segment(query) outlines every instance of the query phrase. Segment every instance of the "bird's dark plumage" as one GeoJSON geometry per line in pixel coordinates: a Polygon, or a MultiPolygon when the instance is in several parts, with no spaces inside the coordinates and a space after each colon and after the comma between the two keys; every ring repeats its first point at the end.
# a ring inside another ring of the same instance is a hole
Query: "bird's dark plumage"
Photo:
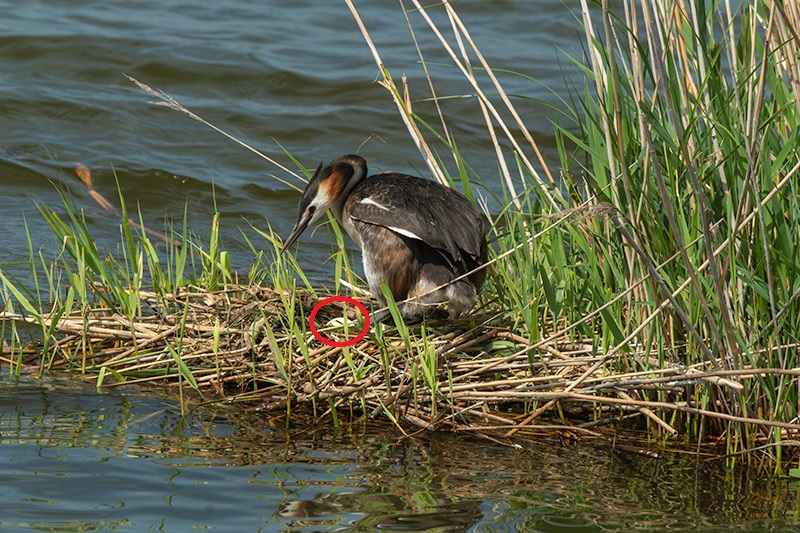
{"type": "Polygon", "coordinates": [[[372,176],[360,183],[351,194],[345,205],[349,216],[362,222],[387,227],[395,227],[399,233],[408,232],[431,247],[447,252],[455,262],[463,261],[465,255],[477,258],[485,241],[483,223],[474,205],[460,193],[429,180],[397,173],[385,173],[372,176]],[[371,199],[372,202],[364,203],[364,199],[371,199]]]}
{"type": "Polygon", "coordinates": [[[300,202],[297,224],[283,247],[283,252],[295,241],[306,227],[320,218],[329,208],[347,232],[362,248],[364,268],[372,293],[381,304],[386,305],[379,285],[386,283],[396,301],[413,299],[400,305],[405,317],[418,317],[440,304],[446,304],[453,315],[468,311],[477,299],[477,293],[485,279],[485,271],[481,269],[458,281],[453,281],[486,262],[486,228],[474,204],[458,192],[429,180],[398,173],[384,173],[367,177],[367,167],[364,159],[356,155],[346,155],[338,158],[326,166],[320,166],[307,187],[300,202]]]}

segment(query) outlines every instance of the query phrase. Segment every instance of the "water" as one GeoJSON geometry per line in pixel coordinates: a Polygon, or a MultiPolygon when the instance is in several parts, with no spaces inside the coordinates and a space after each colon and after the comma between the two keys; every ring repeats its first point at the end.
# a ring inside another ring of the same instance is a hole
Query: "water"
{"type": "MultiPolygon", "coordinates": [[[[379,529],[409,531],[731,531],[798,531],[796,487],[780,480],[774,482],[673,456],[658,460],[612,452],[607,443],[586,442],[565,447],[550,435],[537,442],[520,439],[518,449],[462,435],[426,435],[404,438],[389,427],[309,433],[275,426],[261,413],[199,409],[183,417],[178,402],[151,389],[131,388],[101,392],[73,377],[8,377],[8,366],[0,366],[0,530],[70,531],[184,531],[192,528],[225,531],[362,531],[379,529]]],[[[122,72],[170,93],[193,111],[294,169],[277,142],[308,168],[343,153],[359,150],[374,168],[426,172],[385,90],[376,84],[377,69],[344,3],[290,0],[205,2],[103,0],[0,2],[0,263],[8,265],[29,259],[28,241],[48,259],[61,250],[37,212],[36,202],[59,206],[58,188],[69,188],[100,246],[112,250],[118,241],[118,221],[103,212],[73,175],[76,162],[91,168],[96,189],[113,201],[118,184],[129,203],[154,230],[181,219],[186,207],[193,231],[205,237],[214,205],[221,212],[223,243],[241,272],[251,259],[242,232],[258,244],[254,228],[272,227],[285,237],[293,224],[298,194],[270,176],[291,177],[187,116],[147,103],[153,99],[128,82],[122,72]]],[[[461,0],[456,6],[491,65],[537,79],[498,73],[551,164],[555,166],[550,105],[563,96],[564,79],[576,73],[558,49],[581,56],[581,32],[569,7],[556,0],[461,0]]],[[[426,83],[403,16],[395,2],[359,2],[362,16],[393,76],[408,75],[416,111],[435,123],[435,109],[424,99],[426,83]]],[[[442,102],[460,149],[475,170],[488,181],[496,171],[473,99],[453,98],[442,102]]],[[[469,95],[473,90],[460,79],[416,14],[410,14],[441,96],[469,95]]],[[[300,245],[301,264],[316,279],[329,280],[333,267],[324,261],[330,250],[325,230],[300,245]]]]}
{"type": "MultiPolygon", "coordinates": [[[[78,207],[86,208],[98,241],[117,243],[116,222],[98,208],[75,178],[71,168],[78,162],[91,168],[97,190],[114,200],[118,181],[128,203],[139,208],[145,221],[158,230],[166,220],[180,220],[187,201],[192,228],[205,237],[215,200],[222,217],[224,242],[239,269],[245,270],[251,257],[239,230],[264,243],[249,227],[265,228],[268,222],[279,234],[287,235],[295,218],[296,193],[270,176],[293,180],[290,176],[185,115],[148,104],[153,100],[124,77],[123,72],[171,94],[190,109],[293,169],[277,142],[312,171],[319,162],[359,149],[374,170],[389,169],[427,173],[386,91],[376,83],[377,67],[345,4],[278,0],[265,4],[239,0],[215,7],[198,2],[0,2],[5,16],[0,21],[0,184],[0,261],[24,261],[28,254],[22,216],[33,234],[34,247],[57,250],[33,203],[60,204],[54,184],[74,190],[78,207]]],[[[578,33],[571,14],[557,2],[544,2],[530,15],[530,2],[460,2],[459,9],[494,67],[513,69],[556,88],[563,85],[556,46],[579,53],[578,33]],[[512,33],[515,46],[505,44],[512,33]]],[[[388,67],[398,79],[406,73],[415,98],[423,100],[427,86],[404,19],[396,3],[379,7],[362,5],[362,15],[388,67]]],[[[497,171],[482,132],[485,128],[473,99],[445,99],[444,112],[458,118],[451,125],[460,149],[474,168],[490,181],[497,171]]],[[[556,101],[546,88],[516,75],[499,74],[509,92],[525,96],[517,101],[523,118],[546,150],[551,146],[553,112],[542,103],[556,101]]],[[[417,38],[426,50],[441,97],[469,94],[473,91],[452,67],[439,66],[445,59],[431,35],[412,12],[417,38]]],[[[329,265],[320,266],[331,250],[324,230],[316,239],[305,237],[300,260],[313,276],[330,277],[329,265]]],[[[419,100],[413,108],[429,120],[436,121],[432,103],[419,100]]]]}
{"type": "Polygon", "coordinates": [[[264,417],[254,413],[195,409],[191,416],[182,417],[178,402],[132,388],[97,393],[90,385],[68,377],[37,378],[26,374],[18,381],[5,378],[0,386],[0,531],[31,528],[49,531],[187,531],[191,529],[230,531],[364,531],[381,529],[395,531],[735,531],[799,531],[789,514],[797,509],[793,491],[784,482],[766,483],[744,477],[726,480],[723,466],[669,456],[659,459],[612,452],[608,443],[589,441],[563,446],[550,436],[537,441],[521,440],[515,448],[460,435],[436,434],[405,438],[391,430],[361,432],[359,428],[311,433],[296,428],[289,434],[281,427],[266,428],[264,417]],[[741,498],[725,483],[747,486],[759,483],[760,491],[741,498]]]}

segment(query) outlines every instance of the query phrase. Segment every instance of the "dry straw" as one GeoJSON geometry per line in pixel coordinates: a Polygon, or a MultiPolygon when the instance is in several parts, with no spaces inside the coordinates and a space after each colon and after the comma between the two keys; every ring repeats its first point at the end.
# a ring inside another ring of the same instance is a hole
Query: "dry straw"
{"type": "MultiPolygon", "coordinates": [[[[655,408],[795,430],[798,424],[746,419],[703,409],[686,402],[656,402],[633,398],[643,389],[677,390],[704,383],[739,390],[742,382],[771,374],[800,375],[800,370],[754,369],[705,371],[705,365],[673,365],[648,372],[617,373],[604,364],[609,360],[594,349],[592,339],[562,341],[556,333],[530,350],[530,343],[499,325],[503,317],[493,312],[475,312],[468,321],[427,320],[426,336],[416,333],[405,339],[393,331],[378,340],[373,334],[348,350],[358,369],[355,373],[340,348],[329,347],[307,334],[303,351],[297,349],[298,340],[282,329],[286,315],[284,303],[289,295],[264,287],[234,286],[215,292],[187,289],[166,298],[143,292],[141,298],[147,314],[131,321],[100,307],[78,315],[59,318],[55,328],[60,337],[47,354],[35,349],[24,354],[24,362],[96,375],[104,387],[144,383],[191,384],[208,400],[257,402],[265,410],[285,413],[301,407],[304,414],[314,413],[317,422],[330,421],[333,410],[374,418],[388,414],[395,420],[428,429],[439,428],[512,434],[521,429],[541,430],[526,412],[545,413],[535,406],[559,404],[566,417],[586,418],[586,412],[596,412],[600,418],[586,425],[592,427],[618,421],[618,414],[632,409],[655,421],[669,435],[677,431],[653,412],[655,408]],[[426,349],[436,357],[436,382],[428,384],[419,369],[426,349]],[[177,364],[175,353],[179,346],[181,364],[177,364]],[[162,314],[168,308],[178,310],[170,314],[162,314]]],[[[307,316],[316,299],[297,296],[296,313],[307,316]]],[[[337,308],[324,308],[321,321],[343,316],[337,308]]],[[[4,318],[25,321],[27,316],[5,313],[4,318]]],[[[632,356],[647,359],[654,355],[643,352],[632,356]]],[[[326,331],[336,339],[341,330],[326,331]]]]}

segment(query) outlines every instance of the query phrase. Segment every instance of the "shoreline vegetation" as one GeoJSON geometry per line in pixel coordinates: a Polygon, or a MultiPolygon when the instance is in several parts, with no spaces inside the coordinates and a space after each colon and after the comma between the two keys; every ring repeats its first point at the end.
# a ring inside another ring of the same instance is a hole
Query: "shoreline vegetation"
{"type": "MultiPolygon", "coordinates": [[[[203,402],[250,402],[290,423],[292,415],[334,425],[385,417],[407,433],[423,428],[468,432],[510,444],[517,433],[558,432],[563,438],[598,436],[620,422],[645,428],[656,442],[713,440],[730,462],[752,457],[779,470],[792,463],[798,442],[800,297],[800,167],[798,115],[800,9],[793,3],[759,0],[733,10],[730,3],[635,1],[580,3],[586,58],[571,58],[583,72],[583,84],[571,84],[553,123],[560,161],[548,165],[521,117],[450,3],[427,8],[411,0],[405,13],[414,36],[412,17],[436,36],[453,65],[463,73],[472,110],[485,119],[487,139],[493,143],[506,208],[493,216],[491,268],[479,305],[465,319],[378,324],[354,347],[334,348],[312,337],[307,316],[321,296],[290,257],[277,254],[282,242],[270,231],[257,230],[264,243],[249,242],[255,259],[245,281],[238,279],[220,242],[216,215],[207,244],[190,235],[186,223],[161,235],[147,232],[129,213],[121,196],[120,252],[109,257],[97,249],[81,210],[65,194],[63,215],[47,205],[38,207],[64,248],[55,262],[30,246],[30,287],[1,267],[3,312],[1,361],[17,373],[23,365],[93,376],[99,387],[158,382],[198,391],[203,402]]],[[[346,0],[381,72],[380,84],[388,91],[434,179],[458,185],[469,195],[482,184],[450,133],[447,102],[435,92],[435,77],[415,38],[426,87],[397,86],[351,1],[346,0]]],[[[315,322],[330,338],[348,339],[361,329],[358,313],[330,305],[315,322]]],[[[339,251],[334,256],[336,292],[361,295],[343,249],[341,232],[333,224],[339,251]]],[[[136,82],[167,107],[184,111],[226,135],[161,92],[136,82]]],[[[84,184],[104,209],[116,209],[93,189],[88,169],[77,169],[84,184]]]]}

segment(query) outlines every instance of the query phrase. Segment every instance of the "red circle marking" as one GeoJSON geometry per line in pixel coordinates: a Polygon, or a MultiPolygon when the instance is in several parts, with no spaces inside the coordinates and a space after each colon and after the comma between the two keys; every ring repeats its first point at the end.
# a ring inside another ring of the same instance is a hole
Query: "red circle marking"
{"type": "Polygon", "coordinates": [[[369,330],[370,322],[369,314],[365,306],[353,298],[345,296],[333,296],[320,300],[314,307],[309,317],[309,324],[313,335],[324,344],[335,347],[344,347],[354,345],[363,339],[369,330]],[[364,326],[360,333],[351,340],[343,341],[333,341],[320,334],[315,324],[315,317],[318,311],[324,306],[337,301],[340,301],[352,304],[360,310],[365,317],[364,326]]]}

